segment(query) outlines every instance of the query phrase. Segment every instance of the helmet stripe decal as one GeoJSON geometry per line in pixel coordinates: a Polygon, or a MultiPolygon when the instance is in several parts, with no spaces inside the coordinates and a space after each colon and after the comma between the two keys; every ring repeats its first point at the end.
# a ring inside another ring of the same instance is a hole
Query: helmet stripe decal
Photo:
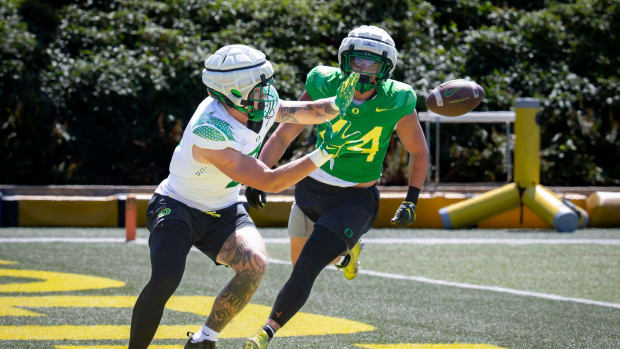
{"type": "Polygon", "coordinates": [[[224,70],[207,68],[205,66],[205,70],[215,72],[226,72],[237,71],[242,70],[255,68],[259,67],[267,62],[268,61],[263,61],[253,66],[252,66],[236,68],[224,70]]]}

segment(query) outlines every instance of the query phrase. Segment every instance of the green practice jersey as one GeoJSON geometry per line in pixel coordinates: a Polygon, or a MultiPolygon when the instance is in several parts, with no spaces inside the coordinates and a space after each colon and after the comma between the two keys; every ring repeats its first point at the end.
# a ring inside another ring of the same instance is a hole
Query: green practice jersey
{"type": "MultiPolygon", "coordinates": [[[[378,87],[375,97],[357,106],[352,103],[349,107],[345,117],[339,116],[331,121],[334,129],[339,130],[348,121],[352,122],[347,134],[357,131],[361,133],[362,144],[355,147],[363,149],[358,152],[338,157],[328,162],[321,167],[325,172],[342,180],[359,183],[368,182],[378,179],[381,175],[384,160],[392,134],[398,121],[404,116],[414,112],[417,98],[413,89],[410,85],[389,79],[378,87]]],[[[345,79],[340,69],[335,67],[317,66],[308,73],[306,84],[306,91],[313,100],[335,96],[340,85],[345,79]]],[[[317,141],[317,148],[322,141],[325,128],[325,124],[317,125],[318,136],[317,141]]]]}

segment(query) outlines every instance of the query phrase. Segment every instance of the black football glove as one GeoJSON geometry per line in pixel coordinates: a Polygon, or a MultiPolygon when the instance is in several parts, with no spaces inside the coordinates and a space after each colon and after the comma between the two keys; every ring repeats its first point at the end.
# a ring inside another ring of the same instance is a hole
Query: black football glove
{"type": "Polygon", "coordinates": [[[405,226],[414,222],[416,218],[415,210],[416,206],[413,202],[403,201],[400,205],[391,221],[392,224],[397,224],[401,226],[405,226]]]}
{"type": "Polygon", "coordinates": [[[251,187],[247,187],[245,192],[245,196],[247,200],[249,207],[257,209],[259,209],[265,206],[266,204],[266,194],[265,192],[255,188],[251,187]]]}

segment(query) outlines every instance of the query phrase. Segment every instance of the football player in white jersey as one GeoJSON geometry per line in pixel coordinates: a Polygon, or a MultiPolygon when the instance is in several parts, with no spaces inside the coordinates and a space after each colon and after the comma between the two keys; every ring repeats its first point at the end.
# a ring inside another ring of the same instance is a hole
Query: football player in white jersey
{"type": "MultiPolygon", "coordinates": [[[[206,59],[202,79],[210,95],[198,107],[185,129],[183,136],[172,157],[169,176],[159,184],[147,208],[147,227],[150,231],[149,242],[151,262],[151,278],[139,296],[133,310],[129,344],[129,349],[145,349],[150,343],[159,325],[165,305],[180,283],[184,271],[187,254],[193,246],[211,258],[216,265],[226,265],[236,273],[214,300],[210,314],[202,327],[195,333],[190,333],[184,348],[215,348],[218,334],[236,316],[252,297],[264,275],[268,261],[265,245],[239,197],[240,183],[268,192],[279,192],[293,185],[332,158],[348,153],[359,143],[359,132],[346,135],[347,126],[335,133],[329,122],[323,143],[310,154],[272,170],[256,159],[262,142],[274,122],[320,124],[335,117],[351,103],[358,75],[343,82],[337,96],[313,101],[281,101],[273,84],[273,67],[262,52],[244,45],[230,45],[219,49],[206,59]]],[[[208,307],[206,303],[195,307],[208,307]]]]}

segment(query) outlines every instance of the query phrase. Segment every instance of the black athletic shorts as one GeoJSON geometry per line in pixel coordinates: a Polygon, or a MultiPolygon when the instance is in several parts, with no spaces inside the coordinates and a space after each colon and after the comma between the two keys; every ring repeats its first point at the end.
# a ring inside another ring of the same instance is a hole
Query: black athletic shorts
{"type": "MultiPolygon", "coordinates": [[[[187,224],[193,245],[209,257],[217,265],[216,258],[223,244],[227,238],[237,230],[246,226],[256,226],[248,214],[243,204],[239,202],[225,208],[215,211],[210,211],[210,214],[188,206],[183,203],[169,197],[155,193],[152,197],[147,207],[147,227],[151,234],[158,223],[167,220],[181,220],[187,224]]],[[[174,233],[182,234],[185,232],[175,232],[174,233]]]]}
{"type": "Polygon", "coordinates": [[[369,231],[377,217],[379,204],[379,192],[375,185],[369,188],[339,187],[326,184],[307,177],[296,185],[295,192],[295,201],[297,206],[316,224],[328,229],[343,241],[349,249],[355,245],[362,235],[369,231]]]}

